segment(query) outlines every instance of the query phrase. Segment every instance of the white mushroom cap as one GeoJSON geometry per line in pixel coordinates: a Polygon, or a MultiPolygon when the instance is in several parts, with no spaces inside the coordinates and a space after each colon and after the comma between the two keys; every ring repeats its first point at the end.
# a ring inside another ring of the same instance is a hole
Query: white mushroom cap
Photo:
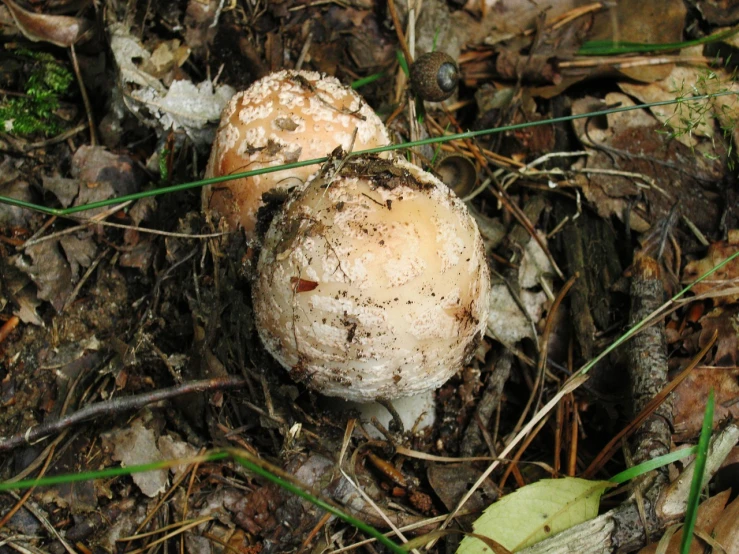
{"type": "Polygon", "coordinates": [[[267,350],[297,379],[325,395],[360,401],[406,397],[438,387],[463,366],[470,356],[486,327],[490,281],[480,233],[463,203],[441,181],[404,160],[350,159],[334,180],[318,175],[294,192],[271,224],[259,259],[253,293],[256,327],[267,350]]]}
{"type": "MultiPolygon", "coordinates": [[[[258,80],[246,90],[234,96],[224,111],[206,171],[206,178],[220,176],[327,156],[338,146],[348,151],[352,144],[353,132],[357,131],[353,150],[361,150],[390,144],[389,136],[382,122],[358,94],[335,79],[316,72],[284,70],[258,80]]],[[[288,187],[304,181],[317,170],[317,166],[306,166],[301,168],[270,173],[249,178],[229,181],[205,188],[203,192],[203,205],[205,209],[215,209],[226,219],[233,230],[240,224],[249,234],[254,230],[257,210],[261,205],[262,194],[277,186],[288,187]]]]}

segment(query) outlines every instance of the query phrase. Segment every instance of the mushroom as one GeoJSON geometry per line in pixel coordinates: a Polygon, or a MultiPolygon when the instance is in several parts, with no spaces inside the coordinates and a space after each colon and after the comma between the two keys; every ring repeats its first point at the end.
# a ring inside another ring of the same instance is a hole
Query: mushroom
{"type": "Polygon", "coordinates": [[[292,193],[269,227],[257,265],[257,277],[252,290],[257,330],[265,347],[294,378],[326,395],[360,402],[407,397],[439,387],[469,360],[486,328],[490,279],[481,238],[474,219],[452,191],[432,175],[403,160],[385,160],[374,157],[348,157],[333,175],[329,164],[292,193]]]}
{"type": "MultiPolygon", "coordinates": [[[[388,145],[390,140],[383,123],[359,95],[336,79],[316,72],[284,70],[258,80],[246,90],[234,96],[224,111],[206,171],[206,178],[220,176],[327,156],[338,146],[349,149],[359,150],[388,145]]],[[[234,229],[241,225],[249,237],[254,231],[257,211],[262,204],[262,194],[276,187],[287,188],[304,181],[317,169],[310,166],[228,181],[203,189],[203,209],[216,211],[225,218],[230,228],[234,229]]]]}

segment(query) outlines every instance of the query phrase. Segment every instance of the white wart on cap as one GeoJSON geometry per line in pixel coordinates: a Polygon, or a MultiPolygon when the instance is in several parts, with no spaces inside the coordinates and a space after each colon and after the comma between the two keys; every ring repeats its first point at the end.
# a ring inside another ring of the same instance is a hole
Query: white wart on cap
{"type": "Polygon", "coordinates": [[[439,387],[468,361],[486,327],[490,279],[479,230],[463,203],[438,179],[407,162],[353,157],[333,179],[319,174],[293,193],[270,225],[259,259],[253,293],[256,327],[267,350],[299,381],[324,394],[357,401],[401,398],[439,387]]]}
{"type": "MultiPolygon", "coordinates": [[[[350,88],[343,85],[336,79],[316,72],[284,70],[260,79],[245,91],[234,96],[224,111],[206,171],[206,178],[231,174],[326,156],[339,146],[346,150],[350,149],[355,128],[356,136],[353,148],[359,150],[388,145],[390,140],[384,125],[362,98],[350,88]]],[[[257,212],[262,203],[262,194],[276,187],[290,187],[305,181],[318,167],[307,166],[219,183],[203,190],[203,209],[214,210],[227,219],[230,229],[236,229],[240,224],[249,236],[254,230],[257,212]]]]}

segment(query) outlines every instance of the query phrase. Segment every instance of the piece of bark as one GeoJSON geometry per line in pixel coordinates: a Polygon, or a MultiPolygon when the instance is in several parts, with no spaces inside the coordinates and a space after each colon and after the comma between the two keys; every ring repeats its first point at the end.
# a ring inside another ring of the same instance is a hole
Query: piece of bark
{"type": "Polygon", "coordinates": [[[597,331],[603,331],[612,326],[615,303],[611,289],[622,273],[623,269],[619,261],[615,234],[607,222],[586,210],[577,217],[574,207],[559,202],[555,209],[555,217],[558,221],[567,216],[573,219],[572,223],[565,226],[561,235],[561,247],[565,250],[567,269],[570,275],[580,274],[581,278],[576,281],[570,293],[571,312],[578,315],[573,320],[573,324],[583,359],[591,359],[595,353],[595,336],[597,331]]]}

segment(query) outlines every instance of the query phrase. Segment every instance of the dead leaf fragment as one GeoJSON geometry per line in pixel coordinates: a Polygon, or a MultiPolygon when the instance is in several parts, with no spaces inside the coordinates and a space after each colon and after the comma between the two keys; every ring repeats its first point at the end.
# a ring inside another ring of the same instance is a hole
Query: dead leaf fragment
{"type": "Polygon", "coordinates": [[[739,368],[735,367],[728,368],[722,367],[697,367],[688,376],[674,391],[674,439],[677,443],[693,439],[700,431],[702,423],[706,400],[711,389],[715,390],[715,416],[714,421],[718,422],[730,415],[735,418],[739,417],[739,403],[734,402],[739,396],[739,368]]]}
{"type": "MultiPolygon", "coordinates": [[[[687,9],[683,0],[654,0],[647,2],[640,0],[622,0],[608,5],[609,9],[603,10],[596,14],[592,33],[587,39],[592,40],[611,40],[615,42],[629,42],[655,44],[675,43],[682,41],[687,9]]],[[[630,78],[645,82],[649,82],[666,77],[672,69],[672,64],[640,66],[620,69],[619,71],[630,78]]]]}
{"type": "MultiPolygon", "coordinates": [[[[572,122],[578,137],[591,154],[585,162],[583,173],[577,180],[587,198],[604,218],[615,216],[623,220],[628,215],[631,228],[639,232],[645,232],[657,221],[667,216],[678,201],[681,213],[686,214],[695,225],[705,233],[715,232],[720,215],[719,198],[715,185],[723,173],[723,165],[720,159],[703,156],[667,136],[662,126],[646,109],[608,114],[604,119],[582,119],[572,122]]],[[[601,101],[586,97],[573,102],[572,114],[580,114],[604,108],[601,101]]],[[[605,99],[605,105],[635,106],[631,98],[621,93],[609,93],[605,99]]]]}
{"type": "Polygon", "coordinates": [[[38,287],[37,295],[39,299],[46,300],[50,302],[59,313],[62,309],[73,287],[71,268],[59,250],[57,241],[47,241],[27,248],[24,255],[18,255],[14,257],[14,265],[28,275],[38,287]]]}
{"type": "MultiPolygon", "coordinates": [[[[698,508],[697,519],[695,523],[695,529],[709,535],[711,535],[714,528],[724,512],[724,509],[732,491],[726,490],[702,502],[698,508]]],[[[683,529],[673,534],[665,552],[679,552],[683,536],[683,529]]],[[[704,546],[703,542],[694,537],[689,550],[690,554],[700,554],[704,552],[704,546]]],[[[658,546],[656,542],[640,550],[638,554],[653,554],[657,552],[658,546]]]]}
{"type": "Polygon", "coordinates": [[[726,554],[739,554],[739,497],[733,500],[724,510],[719,520],[716,524],[713,530],[714,537],[718,543],[722,545],[726,554]]]}
{"type": "MultiPolygon", "coordinates": [[[[739,302],[739,258],[736,258],[693,286],[692,290],[697,295],[709,293],[715,305],[724,305],[739,302]]],[[[687,284],[693,281],[734,254],[739,250],[739,230],[733,230],[729,232],[728,241],[722,241],[716,242],[709,246],[706,258],[688,263],[684,269],[682,282],[687,284]]]]}
{"type": "MultiPolygon", "coordinates": [[[[113,459],[121,462],[122,467],[145,464],[160,461],[164,459],[156,443],[156,437],[154,431],[145,427],[139,418],[133,422],[129,428],[116,431],[105,436],[104,440],[113,448],[113,459]]],[[[153,497],[164,491],[168,483],[168,477],[166,469],[132,474],[132,479],[146,496],[153,497]]]]}
{"type": "Polygon", "coordinates": [[[61,15],[47,15],[34,13],[23,9],[11,0],[3,0],[20,30],[26,38],[34,42],[47,42],[62,47],[71,47],[80,41],[91,27],[91,22],[84,19],[61,15]]]}

